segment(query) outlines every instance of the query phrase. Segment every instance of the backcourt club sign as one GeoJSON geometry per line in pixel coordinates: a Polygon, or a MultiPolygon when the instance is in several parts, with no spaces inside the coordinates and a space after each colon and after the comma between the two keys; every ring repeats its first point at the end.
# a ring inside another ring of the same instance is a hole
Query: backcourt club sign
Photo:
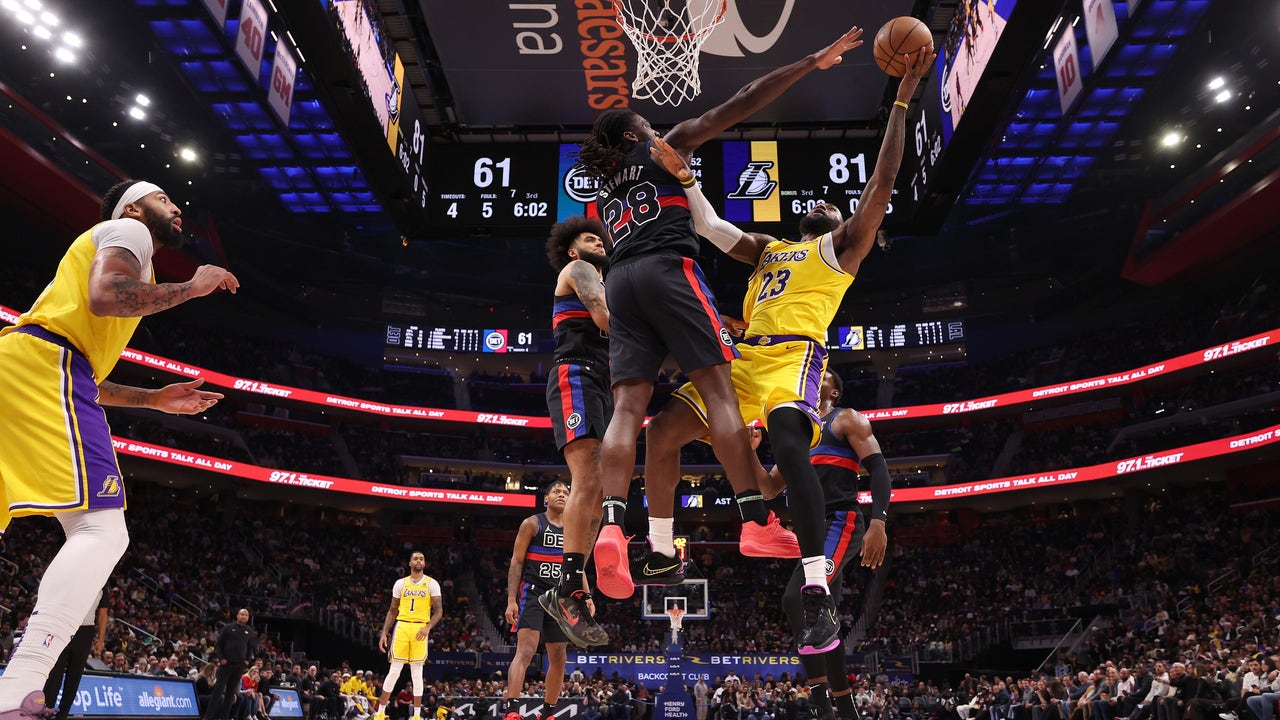
{"type": "MultiPolygon", "coordinates": [[[[617,23],[612,0],[570,0],[514,2],[438,2],[419,0],[441,59],[460,121],[473,125],[589,125],[602,110],[632,107],[657,125],[668,125],[700,114],[729,98],[736,90],[773,67],[787,65],[816,50],[855,23],[871,31],[893,17],[911,12],[912,0],[884,0],[852,7],[846,0],[777,0],[769,2],[727,0],[724,20],[705,42],[701,62],[702,95],[675,108],[634,99],[630,88],[636,72],[636,50],[617,23]]],[[[875,116],[888,78],[874,69],[869,49],[860,48],[845,59],[841,66],[803,80],[753,119],[766,122],[781,121],[866,120],[875,116]]]]}

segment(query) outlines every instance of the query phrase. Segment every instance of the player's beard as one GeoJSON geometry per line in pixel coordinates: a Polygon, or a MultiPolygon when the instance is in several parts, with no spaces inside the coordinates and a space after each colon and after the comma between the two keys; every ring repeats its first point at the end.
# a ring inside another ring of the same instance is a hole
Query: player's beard
{"type": "Polygon", "coordinates": [[[839,226],[839,222],[827,215],[823,214],[807,214],[799,221],[799,229],[802,234],[815,237],[832,231],[839,226]]]}
{"type": "Polygon", "coordinates": [[[579,250],[579,259],[589,263],[603,272],[608,266],[608,256],[602,253],[596,253],[584,250],[579,250]]]}
{"type": "Polygon", "coordinates": [[[154,238],[160,241],[161,246],[179,250],[185,244],[185,236],[181,231],[174,228],[173,222],[176,218],[155,212],[150,208],[143,206],[143,211],[145,224],[154,238]]]}

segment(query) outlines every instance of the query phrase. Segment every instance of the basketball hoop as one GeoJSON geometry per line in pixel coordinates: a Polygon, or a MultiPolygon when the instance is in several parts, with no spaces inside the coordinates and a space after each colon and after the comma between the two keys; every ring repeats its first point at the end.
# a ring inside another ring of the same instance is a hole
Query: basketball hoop
{"type": "Polygon", "coordinates": [[[683,618],[687,611],[678,607],[673,606],[666,609],[666,613],[670,620],[671,629],[676,632],[681,631],[683,618]]]}
{"type": "Polygon", "coordinates": [[[638,57],[636,76],[632,85],[634,98],[675,106],[700,94],[699,60],[701,48],[711,33],[724,19],[729,0],[612,0],[618,23],[635,45],[638,57]]]}

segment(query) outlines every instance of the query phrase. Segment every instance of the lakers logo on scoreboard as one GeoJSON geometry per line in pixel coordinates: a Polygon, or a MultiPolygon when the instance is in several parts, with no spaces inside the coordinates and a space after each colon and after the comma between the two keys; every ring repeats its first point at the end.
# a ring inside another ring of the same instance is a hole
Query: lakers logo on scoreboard
{"type": "Polygon", "coordinates": [[[725,218],[733,222],[776,222],[780,220],[780,194],[778,190],[780,179],[777,145],[777,141],[753,141],[749,142],[727,142],[723,144],[724,158],[724,187],[734,189],[726,194],[725,218]]]}

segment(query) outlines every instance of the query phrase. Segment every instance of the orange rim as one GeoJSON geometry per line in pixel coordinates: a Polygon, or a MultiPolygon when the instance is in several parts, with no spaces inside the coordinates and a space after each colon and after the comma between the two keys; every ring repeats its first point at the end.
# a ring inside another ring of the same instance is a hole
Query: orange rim
{"type": "MultiPolygon", "coordinates": [[[[640,37],[652,42],[663,43],[671,43],[684,42],[694,39],[700,33],[689,33],[679,36],[657,36],[644,32],[627,22],[618,0],[614,0],[613,5],[619,25],[626,31],[633,32],[640,37]]],[[[727,0],[721,0],[718,13],[708,27],[713,28],[720,23],[727,11],[727,0]]]]}

